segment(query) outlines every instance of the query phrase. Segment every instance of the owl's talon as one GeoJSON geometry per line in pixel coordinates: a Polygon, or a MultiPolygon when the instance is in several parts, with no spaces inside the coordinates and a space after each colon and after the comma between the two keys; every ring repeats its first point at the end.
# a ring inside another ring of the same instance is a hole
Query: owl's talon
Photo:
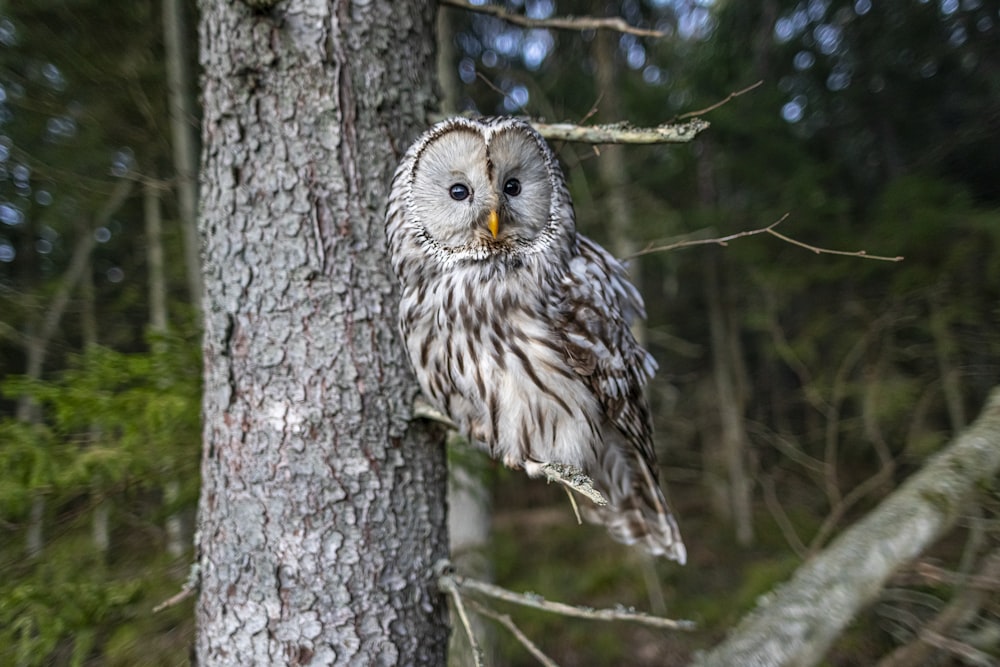
{"type": "Polygon", "coordinates": [[[421,418],[437,422],[452,430],[458,430],[458,426],[446,415],[428,403],[421,397],[417,397],[414,401],[412,409],[414,418],[421,418]]]}

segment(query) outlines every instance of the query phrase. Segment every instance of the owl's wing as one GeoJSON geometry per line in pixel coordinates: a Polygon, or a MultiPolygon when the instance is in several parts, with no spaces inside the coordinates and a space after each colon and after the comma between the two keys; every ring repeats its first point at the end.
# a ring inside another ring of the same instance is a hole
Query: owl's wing
{"type": "Polygon", "coordinates": [[[570,261],[570,269],[565,278],[561,304],[567,359],[573,369],[588,380],[609,419],[629,440],[637,445],[649,461],[655,461],[651,440],[651,427],[642,388],[655,372],[656,364],[652,356],[638,344],[629,328],[635,319],[646,317],[642,298],[629,280],[624,266],[601,247],[586,237],[578,236],[578,254],[570,261]]]}
{"type": "Polygon", "coordinates": [[[652,554],[666,556],[684,564],[686,552],[677,526],[659,486],[650,415],[642,388],[656,370],[655,360],[635,339],[629,327],[636,317],[645,317],[642,299],[629,280],[623,265],[591,240],[578,235],[577,250],[563,283],[561,311],[566,358],[573,369],[587,382],[603,408],[607,422],[603,430],[604,443],[598,448],[595,469],[586,471],[609,497],[609,506],[584,511],[593,520],[605,524],[612,536],[628,544],[639,542],[652,554]]]}

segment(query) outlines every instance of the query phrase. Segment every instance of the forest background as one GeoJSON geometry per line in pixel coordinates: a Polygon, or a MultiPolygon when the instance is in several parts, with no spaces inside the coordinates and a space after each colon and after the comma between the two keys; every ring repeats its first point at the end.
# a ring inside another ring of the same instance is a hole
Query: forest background
{"type": "MultiPolygon", "coordinates": [[[[484,553],[499,584],[579,604],[644,608],[697,621],[696,632],[671,633],[519,612],[518,625],[562,664],[684,664],[696,650],[714,645],[763,595],[888,494],[975,417],[1000,372],[1000,2],[979,1],[551,2],[507,2],[511,12],[539,19],[568,14],[614,15],[665,36],[523,27],[453,7],[441,8],[439,40],[443,105],[454,110],[522,114],[554,121],[659,123],[708,107],[760,81],[760,85],[703,114],[712,126],[688,146],[599,147],[553,142],[571,185],[580,229],[630,261],[650,313],[643,335],[661,367],[651,389],[664,479],[689,549],[688,566],[649,562],[574,519],[562,492],[455,452],[491,492],[492,532],[484,553]],[[759,230],[789,214],[776,230],[811,246],[905,260],[819,254],[766,234],[666,251],[656,247],[759,230]]],[[[153,614],[153,608],[179,590],[189,571],[200,458],[200,341],[197,279],[185,240],[192,172],[179,151],[185,130],[172,125],[171,104],[197,137],[198,103],[177,72],[197,72],[196,8],[192,2],[0,1],[0,548],[0,664],[186,665],[194,628],[190,600],[153,614]],[[178,9],[187,27],[170,47],[178,9]]],[[[831,650],[829,664],[890,663],[918,643],[927,661],[969,663],[1000,655],[999,596],[969,594],[969,575],[979,575],[994,592],[1000,579],[1000,503],[995,488],[984,488],[950,534],[895,579],[831,650]]],[[[534,665],[521,645],[497,632],[496,664],[534,665]]]]}

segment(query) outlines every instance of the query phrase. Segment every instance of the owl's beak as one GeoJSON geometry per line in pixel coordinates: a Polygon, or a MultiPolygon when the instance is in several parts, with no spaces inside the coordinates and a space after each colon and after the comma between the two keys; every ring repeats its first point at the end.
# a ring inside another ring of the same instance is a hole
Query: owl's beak
{"type": "Polygon", "coordinates": [[[487,226],[492,235],[495,240],[498,234],[499,228],[499,217],[497,212],[495,209],[491,209],[488,217],[487,226]]]}

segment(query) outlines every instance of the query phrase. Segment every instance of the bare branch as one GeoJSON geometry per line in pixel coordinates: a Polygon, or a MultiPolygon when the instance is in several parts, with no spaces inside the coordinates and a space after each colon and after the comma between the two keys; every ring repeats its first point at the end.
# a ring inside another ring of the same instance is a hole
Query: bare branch
{"type": "Polygon", "coordinates": [[[466,632],[474,659],[476,667],[485,667],[484,659],[482,650],[479,646],[464,606],[461,594],[453,576],[447,574],[451,566],[444,562],[438,564],[436,569],[441,573],[438,579],[438,585],[441,591],[447,593],[452,599],[457,613],[466,632]]]}
{"type": "MultiPolygon", "coordinates": [[[[547,123],[525,117],[526,121],[547,140],[597,144],[636,144],[641,145],[675,143],[688,143],[711,125],[702,119],[696,119],[682,123],[665,123],[658,126],[645,128],[635,127],[625,122],[588,126],[572,123],[547,123]]],[[[500,95],[507,95],[483,75],[477,74],[478,78],[500,95]]],[[[429,121],[436,122],[450,118],[451,114],[432,113],[427,115],[429,121]]]]}
{"type": "Polygon", "coordinates": [[[738,91],[731,92],[727,97],[703,109],[683,114],[677,117],[678,121],[699,116],[706,114],[728,103],[733,99],[753,90],[757,88],[763,84],[763,80],[759,80],[745,88],[738,91]]]}
{"type": "MultiPolygon", "coordinates": [[[[1000,549],[985,557],[979,573],[969,576],[950,572],[926,563],[918,563],[913,570],[934,580],[959,587],[959,591],[942,611],[917,632],[913,641],[898,648],[881,660],[876,667],[901,667],[905,665],[926,664],[929,660],[930,647],[951,651],[955,644],[942,645],[937,639],[953,633],[955,627],[964,623],[990,599],[989,593],[1000,589],[997,585],[1000,581],[1000,549]]],[[[965,644],[959,644],[962,650],[971,649],[976,652],[971,655],[981,657],[977,650],[965,644]]],[[[991,659],[983,663],[973,660],[967,660],[968,664],[994,664],[991,659]]]]}
{"type": "Polygon", "coordinates": [[[778,498],[775,490],[774,481],[771,475],[762,475],[760,480],[766,506],[774,519],[788,544],[798,557],[803,558],[807,555],[807,549],[798,534],[778,498]]]}
{"type": "Polygon", "coordinates": [[[474,601],[470,601],[470,607],[477,613],[492,619],[503,625],[525,648],[534,657],[545,667],[559,667],[556,663],[537,647],[537,645],[528,638],[513,621],[509,615],[499,613],[474,601]]]}
{"type": "Polygon", "coordinates": [[[920,562],[914,569],[916,573],[926,580],[936,581],[953,586],[966,586],[972,589],[991,591],[1000,591],[1000,549],[991,556],[992,574],[966,575],[950,571],[927,562],[920,562]]]}
{"type": "Polygon", "coordinates": [[[547,28],[578,31],[604,29],[640,36],[657,38],[664,37],[665,33],[657,30],[645,29],[632,26],[619,17],[612,17],[602,18],[586,16],[580,17],[573,16],[555,17],[544,19],[535,19],[512,13],[500,6],[494,5],[474,5],[464,0],[440,0],[440,4],[446,5],[466,10],[493,16],[509,23],[529,28],[547,28]]]}
{"type": "Polygon", "coordinates": [[[697,239],[685,240],[659,246],[648,245],[646,248],[623,259],[630,259],[652,253],[666,251],[693,246],[706,245],[716,245],[727,246],[728,242],[737,239],[771,232],[776,226],[780,224],[788,218],[790,214],[786,213],[777,220],[766,227],[740,232],[723,237],[706,239],[697,239]]]}
{"type": "Polygon", "coordinates": [[[919,638],[930,645],[954,655],[959,658],[966,664],[984,667],[995,667],[996,663],[995,658],[989,654],[979,650],[966,643],[950,638],[928,629],[921,629],[919,638]]]}
{"type": "Polygon", "coordinates": [[[834,250],[816,247],[793,239],[773,230],[768,227],[767,232],[772,235],[787,242],[809,250],[817,254],[831,254],[836,255],[858,257],[875,260],[894,262],[902,261],[905,257],[901,256],[890,257],[886,256],[869,255],[866,250],[854,251],[844,251],[834,250]]]}
{"type": "Polygon", "coordinates": [[[439,566],[436,570],[440,573],[438,579],[440,590],[447,590],[452,586],[462,590],[475,592],[492,598],[523,606],[571,617],[607,621],[627,621],[643,624],[655,628],[679,630],[692,630],[696,625],[691,621],[662,618],[629,609],[597,609],[569,605],[564,603],[548,601],[539,595],[532,593],[518,594],[498,586],[452,573],[447,565],[443,569],[439,566]]]}
{"type": "Polygon", "coordinates": [[[165,609],[179,604],[199,591],[200,587],[200,565],[196,562],[191,564],[188,577],[180,591],[157,605],[153,608],[152,612],[157,613],[165,609]]]}
{"type": "Polygon", "coordinates": [[[640,144],[685,143],[690,142],[700,133],[709,127],[709,122],[697,118],[684,123],[667,123],[648,128],[635,127],[625,122],[600,125],[586,126],[569,123],[557,123],[553,124],[531,121],[532,126],[546,139],[595,144],[640,144]]]}
{"type": "Polygon", "coordinates": [[[686,240],[659,246],[651,245],[623,259],[631,259],[639,256],[686,247],[704,245],[716,245],[727,246],[729,241],[745,237],[766,233],[792,244],[809,250],[817,254],[829,254],[884,261],[897,262],[901,261],[905,258],[901,256],[892,257],[871,255],[864,250],[856,251],[846,251],[834,250],[813,246],[789,237],[776,231],[775,228],[789,217],[788,212],[776,221],[765,227],[741,232],[719,238],[686,240]]]}

